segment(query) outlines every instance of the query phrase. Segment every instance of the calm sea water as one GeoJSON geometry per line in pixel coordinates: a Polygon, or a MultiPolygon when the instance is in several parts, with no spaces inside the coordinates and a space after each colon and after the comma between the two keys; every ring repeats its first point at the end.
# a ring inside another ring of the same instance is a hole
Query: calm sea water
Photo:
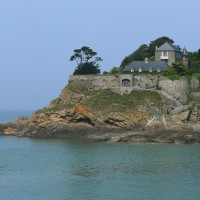
{"type": "Polygon", "coordinates": [[[8,136],[2,136],[0,139],[0,200],[83,200],[127,200],[131,199],[138,200],[200,200],[200,145],[161,145],[139,144],[96,143],[85,140],[60,139],[42,139],[20,138],[8,136]]]}
{"type": "Polygon", "coordinates": [[[37,139],[10,137],[0,137],[0,200],[54,200],[103,199],[123,200],[127,199],[180,200],[200,200],[200,145],[150,145],[102,143],[95,143],[87,141],[64,139],[37,139]]]}

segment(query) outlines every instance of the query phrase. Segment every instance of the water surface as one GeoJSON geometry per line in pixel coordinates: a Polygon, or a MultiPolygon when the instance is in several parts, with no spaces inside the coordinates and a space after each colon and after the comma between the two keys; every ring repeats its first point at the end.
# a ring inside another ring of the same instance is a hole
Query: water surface
{"type": "Polygon", "coordinates": [[[21,138],[5,136],[0,137],[0,199],[3,200],[37,200],[51,200],[106,199],[121,200],[132,199],[141,200],[145,199],[162,200],[199,200],[200,194],[200,145],[176,145],[128,144],[106,143],[95,143],[85,140],[53,139],[41,139],[21,138]]]}

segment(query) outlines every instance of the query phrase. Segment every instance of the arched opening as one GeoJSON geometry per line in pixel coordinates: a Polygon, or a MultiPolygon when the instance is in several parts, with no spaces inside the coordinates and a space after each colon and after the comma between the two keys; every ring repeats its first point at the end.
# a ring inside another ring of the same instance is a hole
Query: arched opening
{"type": "Polygon", "coordinates": [[[122,87],[130,87],[130,80],[128,79],[123,79],[122,82],[122,87]]]}

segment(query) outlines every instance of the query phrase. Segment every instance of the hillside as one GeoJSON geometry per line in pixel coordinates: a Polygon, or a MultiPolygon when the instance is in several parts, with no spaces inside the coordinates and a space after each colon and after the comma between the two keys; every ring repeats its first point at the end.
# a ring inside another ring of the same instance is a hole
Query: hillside
{"type": "Polygon", "coordinates": [[[109,89],[91,90],[78,86],[72,82],[70,82],[62,91],[59,97],[51,101],[51,103],[47,107],[37,111],[29,118],[18,118],[16,121],[0,125],[0,134],[7,135],[11,135],[37,137],[79,137],[92,139],[96,141],[111,141],[126,142],[175,143],[173,142],[189,143],[200,142],[200,136],[199,132],[200,128],[199,124],[196,120],[196,107],[187,106],[183,106],[171,114],[166,113],[166,104],[160,92],[145,90],[144,91],[134,90],[129,94],[120,95],[109,89]],[[190,117],[191,121],[187,121],[188,113],[188,108],[192,108],[194,111],[190,117]]]}

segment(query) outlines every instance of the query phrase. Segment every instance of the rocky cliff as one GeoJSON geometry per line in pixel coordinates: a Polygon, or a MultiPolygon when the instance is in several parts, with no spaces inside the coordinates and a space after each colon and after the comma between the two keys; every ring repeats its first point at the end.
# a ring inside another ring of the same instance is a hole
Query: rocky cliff
{"type": "MultiPolygon", "coordinates": [[[[9,135],[40,137],[85,137],[99,141],[105,140],[129,142],[168,142],[166,143],[180,142],[189,143],[200,142],[200,138],[199,105],[194,105],[182,106],[181,103],[171,96],[162,91],[150,89],[132,89],[130,93],[119,94],[108,88],[98,89],[90,87],[91,83],[81,85],[80,82],[75,81],[75,83],[70,79],[69,83],[62,91],[59,97],[53,100],[47,107],[36,112],[30,118],[24,117],[19,118],[15,121],[5,124],[0,124],[0,134],[9,135]]],[[[116,77],[110,81],[116,83],[116,77]]],[[[180,91],[179,86],[176,90],[180,91]]],[[[159,87],[165,87],[164,84],[159,87]]],[[[182,83],[184,84],[185,78],[182,83]]]]}

